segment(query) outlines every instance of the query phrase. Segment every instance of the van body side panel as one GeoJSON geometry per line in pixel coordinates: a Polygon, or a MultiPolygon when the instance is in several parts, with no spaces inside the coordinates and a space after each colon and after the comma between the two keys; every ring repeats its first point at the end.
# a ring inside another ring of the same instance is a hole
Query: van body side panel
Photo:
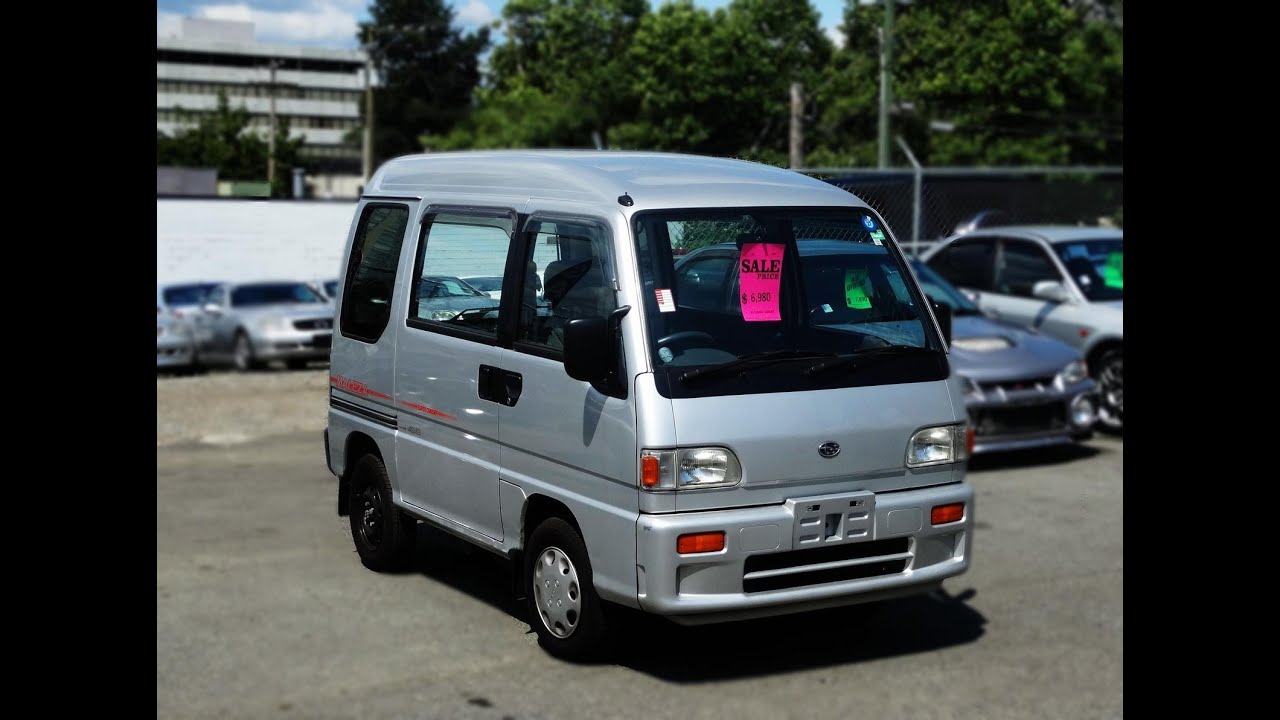
{"type": "Polygon", "coordinates": [[[682,511],[780,503],[789,498],[862,488],[879,492],[953,482],[951,473],[939,474],[935,467],[909,471],[905,465],[908,442],[914,432],[924,427],[964,421],[963,415],[956,417],[945,379],[938,381],[793,392],[735,395],[672,400],[677,439],[681,446],[715,445],[730,448],[741,463],[743,477],[737,486],[720,490],[676,492],[676,510],[682,511]],[[839,454],[829,458],[820,454],[818,447],[829,442],[839,443],[839,454]]]}
{"type": "MultiPolygon", "coordinates": [[[[341,475],[355,458],[346,457],[347,446],[353,432],[368,435],[376,442],[392,480],[393,490],[398,502],[399,487],[396,482],[394,442],[398,414],[394,402],[394,376],[397,329],[403,322],[405,308],[402,293],[391,293],[389,319],[384,330],[373,343],[344,336],[341,308],[335,313],[333,343],[330,353],[328,426],[330,431],[331,468],[341,475]]],[[[412,220],[417,216],[418,202],[409,200],[365,199],[357,206],[349,230],[338,276],[345,284],[355,236],[366,208],[369,204],[407,208],[409,218],[396,267],[400,277],[411,271],[405,269],[405,259],[412,255],[404,249],[411,246],[419,226],[412,220]]]]}
{"type": "Polygon", "coordinates": [[[403,502],[439,515],[496,540],[503,537],[498,494],[499,460],[499,405],[479,398],[478,384],[481,365],[499,365],[500,350],[493,346],[406,326],[398,343],[397,402],[401,426],[397,438],[397,468],[403,502]]]}
{"type": "Polygon", "coordinates": [[[517,403],[501,409],[502,479],[521,487],[526,495],[544,494],[565,504],[575,516],[587,547],[597,591],[605,598],[635,606],[635,525],[637,517],[637,462],[635,406],[633,398],[623,399],[602,395],[585,382],[569,378],[561,361],[505,349],[499,367],[522,374],[523,388],[517,403]]]}

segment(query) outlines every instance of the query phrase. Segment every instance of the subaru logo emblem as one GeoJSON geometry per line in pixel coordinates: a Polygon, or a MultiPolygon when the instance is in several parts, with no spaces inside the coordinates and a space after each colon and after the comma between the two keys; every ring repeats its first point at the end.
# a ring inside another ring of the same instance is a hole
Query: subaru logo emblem
{"type": "Polygon", "coordinates": [[[825,442],[818,447],[818,451],[821,456],[825,458],[832,458],[838,455],[841,449],[839,444],[835,442],[825,442]]]}

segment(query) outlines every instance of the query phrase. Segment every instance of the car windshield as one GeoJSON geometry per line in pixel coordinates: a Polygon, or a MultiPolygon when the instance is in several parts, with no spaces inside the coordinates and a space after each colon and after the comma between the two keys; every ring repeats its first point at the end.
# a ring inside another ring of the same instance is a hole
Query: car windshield
{"type": "Polygon", "coordinates": [[[1090,301],[1123,300],[1123,258],[1122,237],[1111,238],[1079,240],[1054,243],[1054,248],[1064,265],[1071,280],[1090,301]]]}
{"type": "Polygon", "coordinates": [[[186,306],[196,306],[204,304],[209,293],[216,285],[216,283],[201,283],[186,285],[177,285],[164,288],[163,293],[164,304],[171,307],[186,306]]]}
{"type": "Polygon", "coordinates": [[[650,352],[659,392],[669,397],[752,393],[939,379],[946,376],[942,346],[900,252],[891,243],[879,218],[866,209],[752,209],[638,212],[635,224],[650,352]],[[842,362],[871,350],[857,363],[842,362]],[[884,349],[926,352],[885,353],[884,349]]]}
{"type": "Polygon", "coordinates": [[[918,259],[911,259],[911,266],[917,276],[923,290],[927,296],[936,301],[951,306],[954,316],[977,315],[981,314],[981,310],[959,290],[918,259]]]}
{"type": "Polygon", "coordinates": [[[249,307],[278,304],[313,303],[322,303],[327,302],[305,283],[265,283],[240,285],[233,288],[231,294],[231,306],[236,307],[249,307]]]}

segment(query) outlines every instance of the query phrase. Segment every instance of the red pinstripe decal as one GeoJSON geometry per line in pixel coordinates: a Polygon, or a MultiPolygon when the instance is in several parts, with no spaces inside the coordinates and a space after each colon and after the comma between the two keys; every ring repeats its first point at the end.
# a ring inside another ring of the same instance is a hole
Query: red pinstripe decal
{"type": "Polygon", "coordinates": [[[452,420],[456,420],[456,417],[438,410],[429,407],[421,404],[402,400],[401,403],[406,406],[420,411],[430,415],[452,420]]]}
{"type": "Polygon", "coordinates": [[[391,396],[368,387],[362,382],[339,376],[331,376],[331,385],[348,392],[359,395],[363,397],[374,397],[389,400],[391,396]]]}

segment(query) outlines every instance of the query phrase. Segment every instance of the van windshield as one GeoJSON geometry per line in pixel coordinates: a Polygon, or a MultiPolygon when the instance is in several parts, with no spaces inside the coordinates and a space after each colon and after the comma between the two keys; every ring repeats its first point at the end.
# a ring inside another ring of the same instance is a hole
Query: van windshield
{"type": "Polygon", "coordinates": [[[787,391],[938,380],[947,377],[946,359],[922,296],[877,214],[865,209],[736,208],[731,210],[647,211],[634,218],[650,353],[659,391],[668,398],[787,391]]]}

